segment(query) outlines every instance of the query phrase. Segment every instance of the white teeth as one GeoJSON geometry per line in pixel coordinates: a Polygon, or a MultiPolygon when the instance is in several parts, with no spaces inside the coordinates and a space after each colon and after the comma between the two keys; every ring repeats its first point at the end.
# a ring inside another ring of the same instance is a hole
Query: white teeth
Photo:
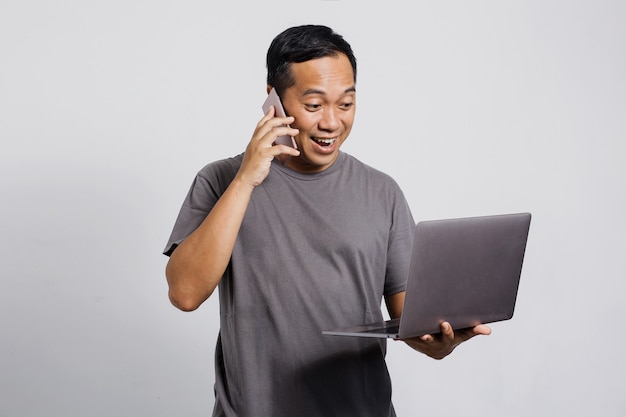
{"type": "Polygon", "coordinates": [[[333,143],[336,139],[337,138],[327,139],[320,139],[316,138],[316,141],[322,143],[328,144],[329,145],[333,143]]]}

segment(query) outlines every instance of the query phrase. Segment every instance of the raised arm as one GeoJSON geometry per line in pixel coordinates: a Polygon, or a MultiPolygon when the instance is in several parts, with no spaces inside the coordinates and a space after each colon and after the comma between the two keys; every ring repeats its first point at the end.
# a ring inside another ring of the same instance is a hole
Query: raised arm
{"type": "Polygon", "coordinates": [[[296,135],[298,131],[285,125],[294,122],[292,117],[279,118],[274,116],[273,107],[258,123],[253,136],[247,147],[241,166],[235,178],[198,228],[179,245],[171,255],[166,268],[166,276],[169,287],[169,298],[173,305],[184,311],[192,311],[199,307],[213,292],[220,281],[229,262],[239,230],[253,191],[268,175],[273,158],[282,155],[298,156],[299,152],[291,147],[280,145],[272,146],[277,136],[285,135],[296,135]]]}

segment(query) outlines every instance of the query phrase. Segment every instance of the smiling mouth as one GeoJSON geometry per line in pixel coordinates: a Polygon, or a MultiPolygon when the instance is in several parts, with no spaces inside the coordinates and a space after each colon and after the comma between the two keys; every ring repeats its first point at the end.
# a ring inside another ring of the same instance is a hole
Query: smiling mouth
{"type": "Polygon", "coordinates": [[[337,138],[318,138],[314,137],[311,139],[321,146],[331,146],[335,142],[337,138]]]}

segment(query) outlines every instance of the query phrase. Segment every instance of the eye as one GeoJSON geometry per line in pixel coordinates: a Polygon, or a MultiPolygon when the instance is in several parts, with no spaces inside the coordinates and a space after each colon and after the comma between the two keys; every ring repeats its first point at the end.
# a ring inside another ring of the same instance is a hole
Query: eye
{"type": "Polygon", "coordinates": [[[346,103],[342,103],[339,107],[344,110],[349,110],[355,104],[352,102],[348,102],[346,103]]]}
{"type": "Polygon", "coordinates": [[[310,111],[315,111],[320,109],[321,108],[321,104],[313,103],[308,103],[304,106],[310,111]]]}

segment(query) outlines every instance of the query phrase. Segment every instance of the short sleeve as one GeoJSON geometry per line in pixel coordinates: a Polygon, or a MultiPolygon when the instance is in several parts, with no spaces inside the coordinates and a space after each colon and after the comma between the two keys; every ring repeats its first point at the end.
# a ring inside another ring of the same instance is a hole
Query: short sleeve
{"type": "Polygon", "coordinates": [[[218,200],[232,181],[240,166],[243,154],[233,158],[218,161],[205,166],[195,177],[180,210],[168,241],[163,252],[164,255],[170,256],[178,245],[199,227],[218,200]]]}
{"type": "Polygon", "coordinates": [[[384,294],[391,295],[405,290],[409,272],[411,255],[413,243],[415,224],[410,208],[402,192],[398,187],[395,194],[395,202],[392,217],[392,223],[389,240],[387,256],[387,261],[384,294]]]}

